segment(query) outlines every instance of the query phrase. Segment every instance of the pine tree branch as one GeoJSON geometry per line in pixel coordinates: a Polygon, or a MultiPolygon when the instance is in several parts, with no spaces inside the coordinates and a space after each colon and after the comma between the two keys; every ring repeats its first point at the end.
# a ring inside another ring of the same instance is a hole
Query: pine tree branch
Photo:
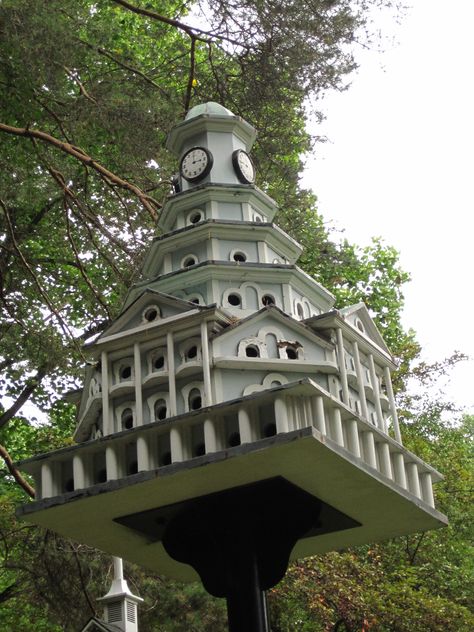
{"type": "Polygon", "coordinates": [[[48,144],[73,157],[82,163],[92,168],[102,176],[107,178],[114,185],[127,190],[136,196],[145,209],[146,209],[155,222],[158,217],[157,210],[161,209],[161,204],[152,197],[143,192],[140,188],[121,178],[96,161],[81,149],[67,142],[62,141],[45,132],[29,128],[20,128],[0,123],[0,131],[17,136],[40,140],[48,144]]]}

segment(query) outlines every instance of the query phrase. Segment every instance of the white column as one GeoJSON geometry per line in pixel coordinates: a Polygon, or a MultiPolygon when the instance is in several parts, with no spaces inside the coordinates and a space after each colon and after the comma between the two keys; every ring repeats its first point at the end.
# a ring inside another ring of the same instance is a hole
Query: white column
{"type": "Polygon", "coordinates": [[[253,437],[250,414],[248,410],[244,408],[240,408],[238,411],[239,435],[240,433],[241,444],[247,443],[251,443],[253,441],[253,437]]]}
{"type": "Polygon", "coordinates": [[[432,477],[430,472],[422,472],[420,475],[420,482],[421,488],[422,498],[426,503],[432,507],[435,505],[434,500],[432,485],[432,477]]]}
{"type": "Polygon", "coordinates": [[[380,400],[379,381],[375,370],[375,366],[374,359],[372,354],[368,354],[369,365],[369,369],[372,386],[374,397],[374,402],[376,411],[378,426],[382,431],[386,432],[385,422],[383,416],[380,400]]]}
{"type": "Polygon", "coordinates": [[[163,274],[166,274],[172,272],[172,258],[171,253],[167,253],[164,255],[163,262],[163,274]]]}
{"type": "Polygon", "coordinates": [[[203,372],[204,390],[204,406],[210,406],[213,404],[212,397],[212,392],[210,370],[210,363],[209,344],[207,322],[201,322],[201,348],[203,372]]]}
{"type": "Polygon", "coordinates": [[[284,397],[276,397],[274,403],[275,418],[276,424],[277,433],[285,433],[289,431],[288,424],[287,408],[284,397]]]}
{"type": "Polygon", "coordinates": [[[349,393],[347,376],[347,372],[345,360],[345,355],[343,339],[342,330],[340,327],[336,328],[337,344],[337,352],[338,360],[341,382],[343,398],[343,402],[347,405],[349,405],[349,393]]]}
{"type": "Polygon", "coordinates": [[[360,445],[359,440],[358,427],[356,419],[352,418],[345,422],[347,435],[348,444],[348,448],[355,456],[360,457],[360,445]]]}
{"type": "Polygon", "coordinates": [[[204,436],[205,450],[206,454],[209,453],[215,452],[218,450],[217,439],[217,435],[215,425],[215,421],[210,418],[205,418],[203,426],[204,436]]]}
{"type": "Polygon", "coordinates": [[[392,469],[389,444],[386,442],[379,442],[377,445],[379,458],[380,470],[382,474],[391,479],[393,478],[393,474],[392,469]]]}
{"type": "Polygon", "coordinates": [[[170,443],[172,463],[176,462],[180,462],[184,460],[184,454],[182,437],[179,429],[175,427],[171,427],[170,432],[170,443]]]}
{"type": "Polygon", "coordinates": [[[386,366],[384,369],[384,379],[388,397],[393,428],[396,440],[402,445],[402,440],[395,401],[391,379],[390,369],[386,366]]]}
{"type": "Polygon", "coordinates": [[[407,484],[405,466],[404,458],[402,453],[398,452],[392,454],[392,460],[393,466],[394,478],[398,485],[399,485],[405,489],[407,489],[407,484]]]}
{"type": "Polygon", "coordinates": [[[173,417],[177,415],[177,403],[176,390],[175,367],[174,344],[173,335],[171,331],[167,335],[167,359],[169,379],[169,394],[170,412],[170,416],[173,417]]]}
{"type": "Polygon", "coordinates": [[[120,478],[120,467],[118,449],[114,446],[110,445],[106,447],[106,466],[107,480],[115,480],[120,478]]]}
{"type": "Polygon", "coordinates": [[[283,302],[283,311],[288,314],[293,314],[293,299],[291,287],[289,284],[282,284],[283,302]]]}
{"type": "Polygon", "coordinates": [[[369,431],[362,432],[362,440],[364,456],[364,459],[369,466],[376,469],[377,467],[377,463],[375,445],[374,436],[373,432],[369,431]]]}
{"type": "Polygon", "coordinates": [[[364,383],[364,378],[363,371],[360,359],[359,351],[357,342],[355,340],[353,343],[353,348],[354,362],[356,371],[358,387],[359,395],[361,404],[362,416],[365,420],[369,421],[369,417],[366,397],[364,383]]]}
{"type": "Polygon", "coordinates": [[[215,238],[211,238],[208,242],[208,258],[211,260],[220,260],[219,245],[219,241],[215,238]]]}
{"type": "Polygon", "coordinates": [[[111,423],[109,403],[109,371],[108,354],[104,351],[101,355],[101,362],[102,382],[101,386],[102,390],[102,406],[103,428],[103,432],[104,436],[108,435],[113,433],[113,424],[111,423]]]}
{"type": "Polygon", "coordinates": [[[136,445],[137,453],[137,457],[138,471],[146,471],[151,469],[151,457],[149,448],[149,444],[147,438],[143,436],[138,436],[136,445]]]}
{"type": "Polygon", "coordinates": [[[338,444],[344,448],[344,442],[343,431],[342,426],[341,413],[339,408],[335,407],[330,412],[330,434],[332,439],[338,444]]]}
{"type": "Polygon", "coordinates": [[[41,467],[41,498],[48,498],[52,497],[56,495],[55,491],[54,468],[54,464],[48,462],[44,462],[41,467]]]}
{"type": "Polygon", "coordinates": [[[267,248],[266,243],[262,241],[258,241],[257,243],[258,259],[259,263],[269,263],[268,258],[268,252],[267,248]]]}
{"type": "Polygon", "coordinates": [[[408,487],[409,491],[418,498],[421,497],[420,480],[419,482],[418,469],[416,462],[410,462],[406,464],[406,471],[407,475],[408,487]]]}
{"type": "Polygon", "coordinates": [[[324,405],[324,401],[322,396],[317,396],[312,398],[313,408],[313,418],[315,427],[321,434],[326,435],[327,433],[325,416],[324,405]]]}
{"type": "Polygon", "coordinates": [[[142,389],[142,371],[141,362],[140,345],[138,342],[134,344],[134,366],[135,388],[135,400],[136,404],[135,409],[135,413],[136,425],[139,426],[143,425],[143,412],[142,389]]]}
{"type": "Polygon", "coordinates": [[[86,467],[83,456],[79,454],[75,454],[73,458],[73,471],[74,489],[82,489],[88,486],[87,480],[86,467]]]}

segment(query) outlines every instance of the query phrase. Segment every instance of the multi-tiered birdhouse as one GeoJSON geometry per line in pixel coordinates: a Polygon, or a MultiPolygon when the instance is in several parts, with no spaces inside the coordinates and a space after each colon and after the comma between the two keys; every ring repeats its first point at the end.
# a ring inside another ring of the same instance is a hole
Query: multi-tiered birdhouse
{"type": "MultiPolygon", "coordinates": [[[[402,445],[390,376],[394,361],[364,304],[336,310],[332,294],[295,265],[302,247],[273,223],[277,204],[255,185],[255,169],[249,154],[256,132],[248,123],[214,102],[194,107],[169,136],[168,148],[179,157],[180,173],[177,192],[170,196],[159,219],[160,234],[151,244],[143,266],[141,280],[131,287],[119,317],[87,350],[91,358],[78,408],[76,445],[21,462],[21,467],[36,480],[37,498],[20,510],[24,519],[178,579],[194,581],[198,573],[214,595],[219,592],[206,566],[213,543],[183,551],[187,523],[203,536],[205,516],[233,524],[253,520],[269,559],[281,536],[288,539],[287,554],[294,558],[441,526],[447,521],[434,507],[432,485],[441,475],[402,445]],[[199,547],[203,560],[192,558],[199,547]]],[[[278,573],[260,583],[269,586],[278,573]]]]}

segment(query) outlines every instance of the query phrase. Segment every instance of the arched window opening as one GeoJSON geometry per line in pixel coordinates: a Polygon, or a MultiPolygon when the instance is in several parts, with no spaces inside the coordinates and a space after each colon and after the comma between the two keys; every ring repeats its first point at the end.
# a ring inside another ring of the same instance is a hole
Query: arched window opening
{"type": "Polygon", "coordinates": [[[192,345],[192,346],[188,348],[185,354],[185,359],[188,360],[193,360],[197,358],[197,347],[196,345],[192,345]]]}
{"type": "Polygon", "coordinates": [[[171,464],[172,462],[171,452],[169,451],[165,451],[161,456],[159,460],[159,464],[163,466],[165,466],[171,464]]]}
{"type": "Polygon", "coordinates": [[[298,303],[297,306],[297,314],[299,319],[304,319],[304,311],[303,307],[301,303],[298,303]]]}
{"type": "Polygon", "coordinates": [[[199,304],[200,302],[199,298],[195,297],[191,299],[190,302],[195,304],[199,304]]]}
{"type": "Polygon", "coordinates": [[[229,447],[236,447],[240,445],[241,443],[241,438],[239,433],[238,432],[234,432],[232,433],[231,433],[228,439],[228,443],[229,447]]]}
{"type": "Polygon", "coordinates": [[[245,350],[247,358],[248,357],[255,358],[260,357],[260,351],[257,345],[248,345],[245,350]]]}
{"type": "Polygon", "coordinates": [[[143,316],[144,320],[148,322],[152,322],[156,320],[159,316],[160,314],[158,308],[154,306],[151,306],[144,311],[143,316]]]}
{"type": "Polygon", "coordinates": [[[202,217],[202,215],[200,211],[195,211],[190,214],[189,219],[190,223],[195,224],[201,221],[202,217]]]}
{"type": "Polygon", "coordinates": [[[194,256],[187,256],[183,261],[183,267],[188,267],[192,266],[196,264],[196,260],[194,256]]]}
{"type": "Polygon", "coordinates": [[[238,251],[234,253],[233,256],[234,261],[239,262],[246,262],[247,258],[246,254],[244,252],[238,251]]]}
{"type": "Polygon", "coordinates": [[[363,333],[365,333],[365,329],[364,325],[360,319],[358,317],[355,322],[357,328],[363,333]]]}
{"type": "Polygon", "coordinates": [[[127,381],[131,379],[132,372],[131,367],[130,365],[123,365],[122,367],[121,365],[119,372],[119,376],[121,381],[127,381]]]}
{"type": "Polygon", "coordinates": [[[202,398],[200,390],[194,387],[190,392],[188,397],[189,409],[191,411],[198,410],[202,408],[202,398]]]}
{"type": "Polygon", "coordinates": [[[128,475],[132,475],[138,473],[138,464],[137,460],[132,460],[134,461],[131,461],[127,468],[127,473],[128,475]]]}
{"type": "Polygon", "coordinates": [[[275,423],[269,423],[264,426],[263,430],[263,434],[265,438],[268,438],[277,434],[277,430],[276,425],[275,423]]]}
{"type": "Polygon", "coordinates": [[[229,304],[236,307],[240,305],[241,305],[241,296],[235,293],[231,293],[233,294],[229,294],[228,299],[229,304]]]}
{"type": "Polygon", "coordinates": [[[153,361],[153,369],[157,371],[162,370],[165,366],[165,359],[164,355],[160,354],[161,355],[156,356],[153,361]]]}
{"type": "Polygon", "coordinates": [[[275,299],[272,295],[268,294],[265,294],[262,298],[262,303],[264,306],[275,305],[275,299]]]}
{"type": "Polygon", "coordinates": [[[205,444],[201,442],[197,445],[195,447],[193,451],[193,456],[196,457],[200,456],[205,455],[206,451],[205,448],[205,444]]]}
{"type": "Polygon", "coordinates": [[[133,428],[133,412],[131,408],[127,408],[122,411],[121,417],[121,421],[122,429],[127,430],[133,428]]]}
{"type": "Polygon", "coordinates": [[[65,483],[64,487],[65,491],[66,492],[70,492],[74,491],[74,482],[73,478],[69,478],[65,483]]]}
{"type": "Polygon", "coordinates": [[[155,402],[154,406],[155,420],[159,420],[160,421],[166,419],[167,415],[167,407],[166,403],[164,399],[160,399],[155,402]]]}
{"type": "Polygon", "coordinates": [[[295,360],[298,359],[298,352],[295,346],[287,346],[286,348],[286,352],[287,358],[291,360],[295,360]]]}

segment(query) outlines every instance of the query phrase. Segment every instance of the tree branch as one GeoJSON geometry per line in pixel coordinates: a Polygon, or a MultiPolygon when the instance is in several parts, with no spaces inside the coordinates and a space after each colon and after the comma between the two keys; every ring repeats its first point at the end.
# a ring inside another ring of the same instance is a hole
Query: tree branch
{"type": "Polygon", "coordinates": [[[35,498],[35,491],[33,487],[25,480],[19,471],[15,466],[8,452],[4,446],[0,444],[0,455],[3,459],[6,465],[8,470],[15,480],[20,486],[30,497],[35,498]]]}
{"type": "Polygon", "coordinates": [[[203,42],[210,42],[214,40],[226,41],[244,49],[249,49],[250,47],[237,40],[224,35],[218,34],[195,27],[190,26],[178,20],[164,16],[154,11],[136,6],[131,4],[125,0],[113,0],[111,1],[134,13],[145,16],[160,22],[174,27],[184,32],[190,37],[203,42]]]}
{"type": "Polygon", "coordinates": [[[28,380],[27,384],[24,387],[20,394],[10,408],[3,412],[0,416],[0,429],[6,425],[16,414],[29,398],[34,391],[40,384],[46,375],[47,373],[46,367],[40,367],[37,371],[36,375],[28,380]]]}
{"type": "Polygon", "coordinates": [[[161,208],[161,204],[156,200],[144,192],[138,187],[114,174],[95,160],[81,149],[67,142],[62,141],[45,132],[28,128],[20,128],[0,123],[0,131],[17,136],[35,139],[38,139],[51,145],[70,156],[74,157],[82,163],[92,168],[102,176],[107,178],[110,182],[119,187],[127,190],[134,194],[148,212],[155,222],[158,217],[157,210],[161,208]]]}
{"type": "Polygon", "coordinates": [[[194,84],[195,66],[195,56],[196,40],[195,36],[191,36],[190,61],[190,66],[186,94],[184,108],[184,112],[187,113],[189,109],[192,93],[192,89],[194,84]]]}

